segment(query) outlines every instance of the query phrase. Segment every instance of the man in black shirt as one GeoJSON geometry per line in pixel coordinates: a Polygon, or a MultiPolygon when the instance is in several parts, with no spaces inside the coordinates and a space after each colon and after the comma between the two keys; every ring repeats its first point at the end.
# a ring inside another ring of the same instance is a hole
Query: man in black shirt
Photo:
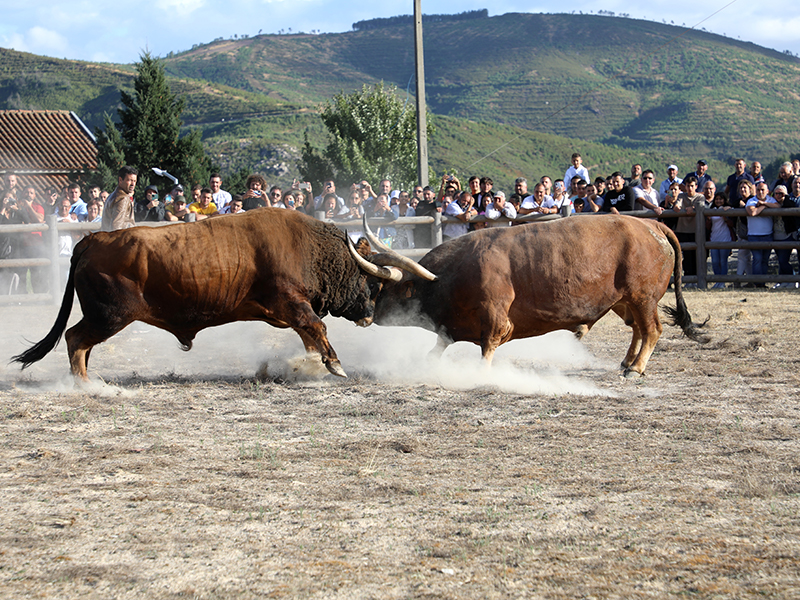
{"type": "MultiPolygon", "coordinates": [[[[437,212],[441,212],[441,207],[437,206],[435,198],[435,192],[427,185],[423,190],[422,195],[422,199],[418,204],[415,210],[417,216],[432,216],[437,212]]],[[[415,246],[418,248],[432,248],[432,225],[417,225],[414,229],[415,246]]]]}
{"type": "Polygon", "coordinates": [[[605,196],[603,204],[599,211],[615,214],[622,212],[633,211],[635,204],[635,195],[632,188],[627,185],[621,173],[618,171],[612,174],[611,181],[611,186],[605,196]]]}

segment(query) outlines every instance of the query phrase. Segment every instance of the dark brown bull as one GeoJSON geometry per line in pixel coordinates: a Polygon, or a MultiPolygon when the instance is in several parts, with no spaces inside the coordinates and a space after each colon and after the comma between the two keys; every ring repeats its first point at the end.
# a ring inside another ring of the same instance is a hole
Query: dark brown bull
{"type": "Polygon", "coordinates": [[[142,227],[90,235],[75,246],[63,301],[54,326],[44,339],[13,359],[26,367],[42,358],[56,346],[66,326],[76,291],[84,317],[65,334],[72,374],[87,382],[87,365],[91,349],[135,321],[141,321],[171,332],[188,351],[198,331],[236,321],[259,320],[280,328],[291,328],[299,334],[308,353],[319,355],[331,374],[346,376],[326,336],[326,328],[320,319],[329,313],[367,326],[373,319],[374,302],[383,280],[401,280],[399,267],[432,279],[436,277],[394,252],[372,255],[381,265],[373,264],[357,252],[341,230],[295,211],[270,208],[193,223],[156,228],[142,227]]]}
{"type": "MultiPolygon", "coordinates": [[[[664,296],[673,275],[677,308],[665,308],[672,321],[694,340],[703,341],[687,309],[681,290],[681,250],[673,231],[658,222],[625,216],[584,216],[514,227],[492,228],[470,233],[440,245],[420,259],[420,265],[438,275],[438,281],[426,281],[413,276],[383,286],[376,302],[375,322],[384,325],[419,325],[439,334],[435,353],[440,355],[454,341],[468,341],[480,345],[484,359],[490,363],[498,346],[511,340],[531,337],[562,329],[573,331],[580,338],[611,309],[633,329],[632,342],[622,363],[627,375],[642,374],[663,330],[658,313],[658,301],[664,296]]],[[[381,245],[369,232],[373,245],[381,245]]]]}

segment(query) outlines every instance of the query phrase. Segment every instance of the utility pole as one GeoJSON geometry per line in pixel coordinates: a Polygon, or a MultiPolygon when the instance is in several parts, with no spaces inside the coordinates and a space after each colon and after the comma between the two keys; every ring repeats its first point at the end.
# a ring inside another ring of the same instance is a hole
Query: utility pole
{"type": "Polygon", "coordinates": [[[415,48],[416,82],[416,101],[418,156],[418,184],[425,187],[429,184],[428,161],[427,132],[426,106],[425,97],[424,55],[423,50],[422,19],[421,0],[414,0],[415,48]]]}

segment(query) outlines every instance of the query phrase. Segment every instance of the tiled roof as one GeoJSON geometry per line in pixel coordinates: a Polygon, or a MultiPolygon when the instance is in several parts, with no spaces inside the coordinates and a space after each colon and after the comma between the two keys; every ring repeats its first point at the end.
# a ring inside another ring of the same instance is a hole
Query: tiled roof
{"type": "Polygon", "coordinates": [[[0,110],[0,175],[12,171],[17,173],[19,189],[31,184],[43,199],[48,188],[55,187],[61,189],[70,183],[69,175],[80,172],[87,167],[93,170],[97,165],[97,149],[95,139],[86,126],[75,113],[68,111],[0,110]]]}
{"type": "Polygon", "coordinates": [[[6,110],[0,112],[0,172],[15,171],[20,175],[27,174],[64,174],[88,167],[94,169],[97,165],[97,148],[94,138],[78,116],[71,112],[65,111],[6,110]]]}

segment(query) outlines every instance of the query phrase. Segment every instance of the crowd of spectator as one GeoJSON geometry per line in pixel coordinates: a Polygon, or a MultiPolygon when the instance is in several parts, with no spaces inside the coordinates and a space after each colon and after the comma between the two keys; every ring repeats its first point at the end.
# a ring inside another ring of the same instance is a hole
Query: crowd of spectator
{"type": "MultiPolygon", "coordinates": [[[[726,178],[713,179],[705,160],[698,160],[695,169],[680,178],[677,165],[669,164],[660,182],[655,171],[634,163],[628,177],[619,171],[592,179],[579,153],[574,153],[562,179],[545,175],[531,185],[525,177],[516,178],[512,194],[495,189],[491,177],[470,176],[465,187],[456,175],[444,175],[437,189],[418,185],[409,190],[395,189],[389,179],[380,180],[375,190],[367,180],[355,181],[346,191],[338,192],[335,181],[326,179],[317,195],[309,182],[294,181],[288,189],[269,184],[259,173],[247,177],[244,190],[234,193],[224,190],[222,176],[214,172],[205,185],[197,184],[187,191],[180,183],[163,192],[154,185],[147,185],[141,198],[133,199],[139,173],[127,166],[118,172],[118,187],[109,193],[94,185],[85,189],[73,182],[62,189],[49,189],[41,198],[32,186],[20,188],[13,172],[4,175],[0,223],[43,223],[46,214],[55,214],[59,222],[99,222],[103,230],[121,229],[142,222],[175,221],[189,222],[266,207],[300,211],[317,218],[338,221],[354,240],[362,235],[359,227],[347,228],[347,221],[360,222],[362,216],[385,222],[377,227],[377,235],[395,248],[432,247],[431,228],[394,224],[399,217],[429,216],[437,212],[448,216],[442,232],[445,239],[455,238],[484,227],[505,227],[519,224],[514,220],[530,214],[651,211],[674,231],[681,242],[695,242],[697,208],[745,208],[747,217],[707,216],[705,237],[712,242],[798,240],[799,217],[762,215],[764,208],[800,208],[800,160],[783,163],[776,181],[766,182],[759,161],[735,160],[735,171],[726,178]]],[[[43,256],[41,232],[19,235],[0,235],[0,258],[31,258],[43,256]]],[[[739,249],[737,274],[765,274],[771,251],[739,249]]],[[[0,269],[0,294],[18,288],[27,270],[0,269]]],[[[713,273],[727,274],[731,250],[711,249],[713,273]]],[[[59,245],[61,256],[70,256],[73,246],[86,232],[60,234],[59,245]]],[[[777,249],[779,274],[793,274],[792,249],[777,249]]],[[[31,268],[29,281],[34,292],[46,291],[47,285],[42,268],[31,268]]],[[[694,250],[684,251],[684,274],[697,275],[694,250]]]]}

